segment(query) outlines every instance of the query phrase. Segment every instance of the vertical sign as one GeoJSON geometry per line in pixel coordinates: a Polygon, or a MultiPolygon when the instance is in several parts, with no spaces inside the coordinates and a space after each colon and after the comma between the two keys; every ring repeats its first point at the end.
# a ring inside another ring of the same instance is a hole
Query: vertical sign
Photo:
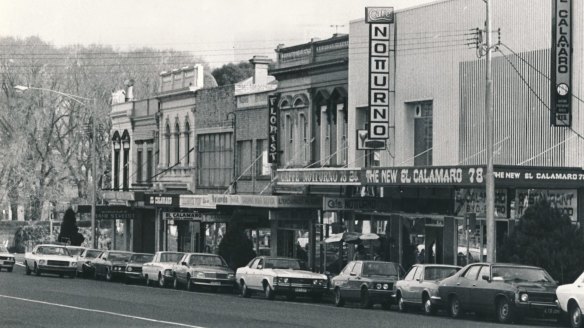
{"type": "Polygon", "coordinates": [[[269,95],[268,98],[269,120],[269,128],[268,135],[269,139],[268,146],[268,163],[278,163],[278,133],[279,125],[278,96],[276,95],[269,95]]]}
{"type": "Polygon", "coordinates": [[[572,0],[553,0],[552,31],[551,72],[551,124],[555,126],[571,126],[571,101],[572,95],[571,85],[572,57],[572,20],[571,9],[572,0]]]}
{"type": "Polygon", "coordinates": [[[389,139],[389,120],[390,116],[389,103],[390,67],[390,25],[394,20],[394,16],[393,7],[366,7],[366,23],[369,24],[369,132],[369,139],[389,139]]]}

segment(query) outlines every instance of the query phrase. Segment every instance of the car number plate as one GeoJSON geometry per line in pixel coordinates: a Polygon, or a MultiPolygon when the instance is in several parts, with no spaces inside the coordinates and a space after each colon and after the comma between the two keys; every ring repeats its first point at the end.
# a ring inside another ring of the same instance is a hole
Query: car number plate
{"type": "Polygon", "coordinates": [[[214,281],[210,282],[210,285],[221,285],[221,282],[217,282],[214,281]]]}
{"type": "Polygon", "coordinates": [[[295,288],[295,292],[303,293],[307,293],[309,291],[305,288],[295,288]]]}
{"type": "Polygon", "coordinates": [[[546,308],[544,311],[544,314],[552,315],[559,314],[559,309],[550,308],[546,308]]]}

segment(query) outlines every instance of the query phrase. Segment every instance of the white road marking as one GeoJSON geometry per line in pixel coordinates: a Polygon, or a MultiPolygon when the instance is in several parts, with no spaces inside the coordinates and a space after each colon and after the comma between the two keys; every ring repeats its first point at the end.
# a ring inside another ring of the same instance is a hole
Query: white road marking
{"type": "Polygon", "coordinates": [[[14,264],[22,267],[24,267],[24,264],[21,262],[17,262],[14,264]]]}
{"type": "Polygon", "coordinates": [[[4,295],[0,295],[0,298],[4,298],[16,300],[47,305],[66,308],[84,311],[105,314],[127,318],[140,320],[157,323],[184,327],[195,328],[205,328],[205,327],[186,324],[174,322],[159,320],[148,318],[107,311],[72,306],[61,304],[29,299],[10,296],[4,295]]]}

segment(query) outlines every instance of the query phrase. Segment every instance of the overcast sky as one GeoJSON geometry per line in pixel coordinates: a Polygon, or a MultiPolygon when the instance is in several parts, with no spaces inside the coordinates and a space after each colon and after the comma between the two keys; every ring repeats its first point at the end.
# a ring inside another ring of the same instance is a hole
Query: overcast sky
{"type": "Polygon", "coordinates": [[[145,46],[166,49],[188,50],[208,61],[213,68],[228,62],[251,58],[255,54],[273,54],[273,49],[280,43],[291,45],[309,41],[311,37],[327,38],[336,32],[348,33],[348,21],[364,17],[364,6],[393,6],[396,10],[436,1],[431,0],[225,0],[0,0],[0,35],[18,37],[37,36],[58,46],[73,44],[107,44],[124,51],[145,46]]]}

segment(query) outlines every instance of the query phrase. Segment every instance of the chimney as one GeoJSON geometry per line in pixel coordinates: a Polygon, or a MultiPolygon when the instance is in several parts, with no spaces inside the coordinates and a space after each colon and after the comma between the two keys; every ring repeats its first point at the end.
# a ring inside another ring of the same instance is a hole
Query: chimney
{"type": "Polygon", "coordinates": [[[253,84],[260,85],[266,85],[268,82],[268,68],[271,61],[267,56],[255,56],[249,61],[254,67],[253,80],[253,84]]]}
{"type": "Polygon", "coordinates": [[[134,81],[133,79],[129,79],[124,82],[125,88],[125,100],[126,102],[135,100],[134,99],[133,92],[134,81]]]}

